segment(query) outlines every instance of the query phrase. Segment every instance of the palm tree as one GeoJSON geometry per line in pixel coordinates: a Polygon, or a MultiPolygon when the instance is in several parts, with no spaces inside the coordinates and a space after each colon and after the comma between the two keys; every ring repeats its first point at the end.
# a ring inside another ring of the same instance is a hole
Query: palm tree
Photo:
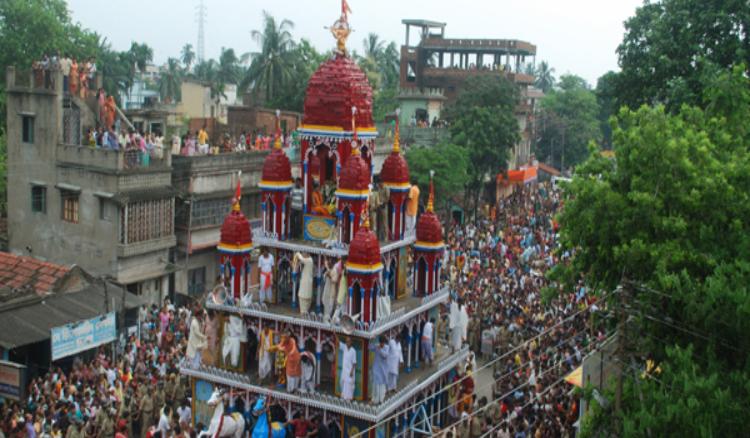
{"type": "Polygon", "coordinates": [[[236,84],[238,81],[239,75],[239,65],[238,67],[239,60],[232,48],[226,49],[222,47],[221,53],[218,64],[218,74],[221,81],[225,83],[236,84]]]}
{"type": "Polygon", "coordinates": [[[209,86],[211,98],[218,100],[222,96],[226,97],[224,93],[225,83],[221,81],[219,70],[219,66],[213,58],[196,64],[193,74],[193,77],[209,86]]]}
{"type": "Polygon", "coordinates": [[[167,103],[175,102],[181,100],[181,91],[182,71],[180,68],[178,59],[173,58],[168,58],[167,67],[165,71],[162,71],[159,81],[159,90],[162,100],[167,103]]]}
{"type": "Polygon", "coordinates": [[[555,69],[550,67],[546,61],[542,61],[537,68],[535,72],[536,74],[535,86],[541,90],[546,93],[554,87],[555,83],[555,79],[554,75],[555,69]]]}
{"type": "Polygon", "coordinates": [[[181,49],[181,60],[185,66],[185,71],[189,72],[192,64],[195,59],[196,55],[193,49],[193,45],[188,43],[181,49]]]}
{"type": "Polygon", "coordinates": [[[291,21],[285,19],[278,23],[268,12],[264,11],[264,31],[253,30],[251,34],[252,38],[260,47],[260,51],[251,53],[252,62],[239,86],[242,91],[250,87],[255,94],[263,92],[266,100],[271,100],[279,92],[290,77],[293,69],[292,50],[295,45],[290,31],[294,25],[291,21]]]}
{"type": "Polygon", "coordinates": [[[378,35],[374,33],[369,33],[367,38],[363,39],[364,55],[366,58],[370,58],[376,61],[379,61],[384,51],[384,41],[380,40],[378,35]]]}

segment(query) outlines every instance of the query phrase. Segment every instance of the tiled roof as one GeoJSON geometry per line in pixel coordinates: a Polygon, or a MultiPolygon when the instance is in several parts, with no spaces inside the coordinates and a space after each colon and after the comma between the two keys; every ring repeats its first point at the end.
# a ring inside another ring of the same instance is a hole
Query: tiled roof
{"type": "Polygon", "coordinates": [[[45,262],[32,257],[16,255],[4,252],[0,252],[0,288],[9,288],[13,289],[24,288],[28,288],[38,293],[45,293],[52,292],[58,281],[70,271],[71,267],[45,262]]]}

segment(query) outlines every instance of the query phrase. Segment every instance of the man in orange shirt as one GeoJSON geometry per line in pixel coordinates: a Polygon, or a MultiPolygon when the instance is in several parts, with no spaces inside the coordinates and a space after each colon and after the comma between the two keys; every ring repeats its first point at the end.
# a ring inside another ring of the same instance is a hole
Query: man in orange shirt
{"type": "Polygon", "coordinates": [[[286,358],[286,378],[287,392],[292,393],[298,388],[301,375],[301,356],[298,350],[294,336],[292,333],[287,333],[283,338],[276,348],[285,352],[286,358]]]}
{"type": "Polygon", "coordinates": [[[406,216],[405,227],[407,233],[415,229],[416,224],[416,220],[418,211],[420,190],[415,181],[411,186],[406,204],[406,216]]]}

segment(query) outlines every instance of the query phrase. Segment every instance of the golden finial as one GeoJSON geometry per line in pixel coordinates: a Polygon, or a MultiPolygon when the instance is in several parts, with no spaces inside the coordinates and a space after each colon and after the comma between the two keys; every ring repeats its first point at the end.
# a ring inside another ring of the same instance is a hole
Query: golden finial
{"type": "Polygon", "coordinates": [[[400,152],[400,131],[399,127],[400,123],[399,121],[400,109],[397,108],[395,114],[396,112],[395,129],[393,147],[393,152],[398,153],[400,152]]]}
{"type": "Polygon", "coordinates": [[[276,111],[276,136],[274,146],[275,149],[281,149],[281,139],[280,118],[280,111],[278,108],[276,111]]]}
{"type": "Polygon", "coordinates": [[[240,170],[237,174],[237,184],[236,188],[235,195],[232,200],[233,204],[232,207],[232,211],[237,212],[241,211],[240,205],[241,197],[241,177],[242,171],[240,170]]]}
{"type": "Polygon", "coordinates": [[[347,56],[346,42],[352,30],[349,25],[348,20],[348,15],[351,11],[346,0],[342,0],[342,12],[340,18],[336,20],[330,28],[330,30],[337,42],[337,52],[342,55],[347,56]]]}
{"type": "Polygon", "coordinates": [[[434,200],[434,186],[433,184],[434,170],[430,170],[430,183],[429,192],[428,203],[426,209],[426,211],[431,212],[433,212],[434,200]]]}

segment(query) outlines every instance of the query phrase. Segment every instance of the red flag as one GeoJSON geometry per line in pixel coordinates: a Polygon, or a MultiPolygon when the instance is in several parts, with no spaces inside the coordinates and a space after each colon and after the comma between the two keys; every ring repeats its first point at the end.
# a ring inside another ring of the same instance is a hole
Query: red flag
{"type": "Polygon", "coordinates": [[[241,198],[241,180],[240,178],[241,174],[238,174],[238,177],[236,189],[234,197],[235,198],[235,202],[239,203],[241,198]]]}
{"type": "Polygon", "coordinates": [[[342,15],[346,16],[352,12],[346,0],[342,0],[342,15]]]}

